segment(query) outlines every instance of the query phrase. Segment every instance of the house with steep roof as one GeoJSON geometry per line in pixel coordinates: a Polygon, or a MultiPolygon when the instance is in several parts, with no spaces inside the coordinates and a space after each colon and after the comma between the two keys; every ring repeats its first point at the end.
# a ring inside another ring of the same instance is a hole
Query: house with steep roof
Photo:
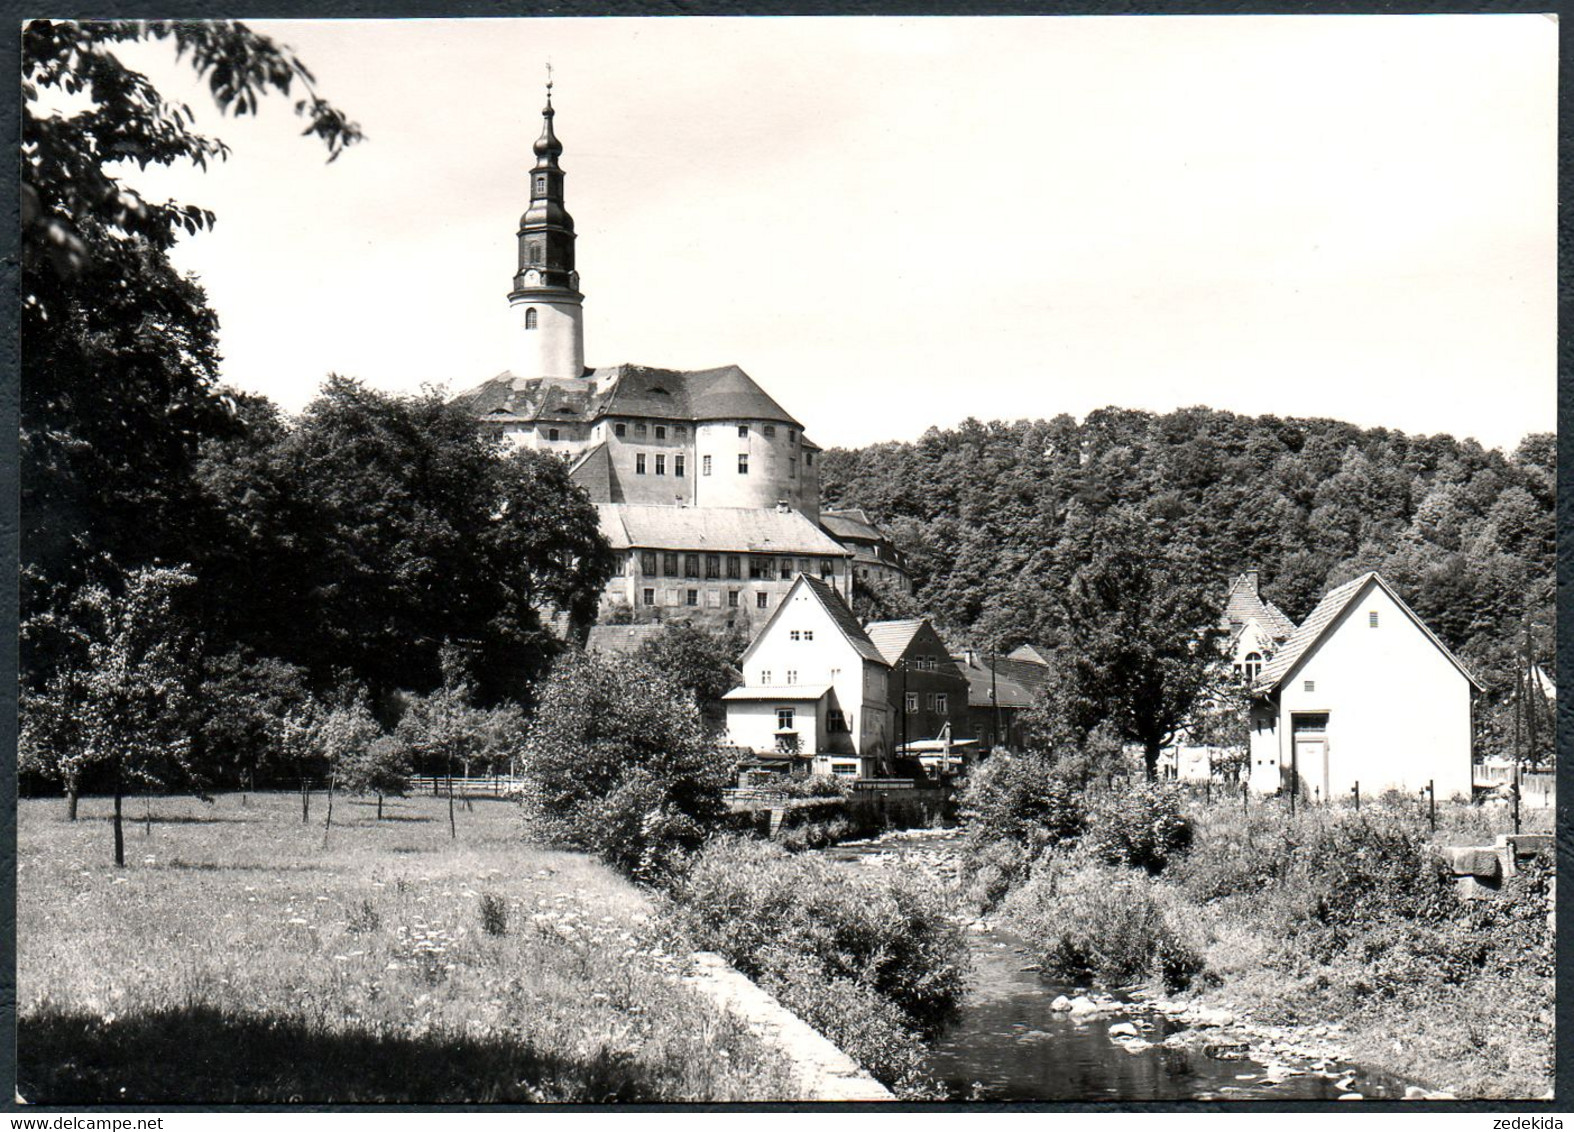
{"type": "Polygon", "coordinates": [[[1293,788],[1310,801],[1348,798],[1356,784],[1365,798],[1395,790],[1412,795],[1432,784],[1438,798],[1470,798],[1472,790],[1472,701],[1481,684],[1379,574],[1371,571],[1328,592],[1302,625],[1287,638],[1257,677],[1250,714],[1250,784],[1260,795],[1293,788]]]}
{"type": "MultiPolygon", "coordinates": [[[[1021,648],[1006,656],[965,649],[951,656],[968,683],[968,703],[973,733],[978,738],[981,754],[998,748],[1019,748],[1022,743],[1021,714],[1032,706],[1047,683],[1050,672],[1047,662],[1029,657],[1021,648]]],[[[1035,658],[1039,656],[1037,650],[1030,650],[1035,658]]]]}
{"type": "Polygon", "coordinates": [[[889,699],[890,666],[836,589],[812,575],[799,574],[745,651],[740,664],[745,684],[724,695],[728,741],[755,754],[793,756],[807,759],[815,773],[874,778],[889,769],[893,737],[889,699]]]}
{"type": "Polygon", "coordinates": [[[969,683],[928,618],[870,622],[864,629],[892,670],[889,686],[889,703],[893,718],[893,739],[897,753],[918,758],[930,770],[945,772],[962,769],[964,752],[975,745],[968,702],[969,683]]]}
{"type": "Polygon", "coordinates": [[[598,503],[600,529],[614,555],[614,572],[602,593],[601,619],[620,610],[630,621],[674,620],[731,627],[760,623],[778,608],[799,575],[813,575],[847,599],[851,597],[851,554],[798,512],[784,506],[770,509],[709,507],[690,508],[598,503]]]}
{"type": "Polygon", "coordinates": [[[1255,680],[1278,646],[1295,631],[1295,623],[1275,605],[1261,596],[1259,588],[1259,571],[1251,570],[1238,575],[1231,584],[1220,624],[1228,633],[1226,644],[1236,671],[1247,681],[1255,680]]]}

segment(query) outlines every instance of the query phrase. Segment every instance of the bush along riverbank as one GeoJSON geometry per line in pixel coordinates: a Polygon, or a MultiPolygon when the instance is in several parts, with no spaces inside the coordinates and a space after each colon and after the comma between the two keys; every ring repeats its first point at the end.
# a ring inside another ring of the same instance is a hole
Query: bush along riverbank
{"type": "MultiPolygon", "coordinates": [[[[730,778],[731,757],[717,749],[703,730],[693,698],[661,671],[629,658],[565,661],[549,677],[522,756],[522,806],[526,835],[549,843],[587,849],[654,894],[659,922],[676,947],[717,952],[904,1099],[939,1098],[944,1094],[923,1072],[924,1041],[939,1030],[962,996],[967,953],[949,887],[941,891],[914,878],[855,875],[809,854],[792,854],[779,843],[736,836],[729,830],[754,824],[749,815],[728,814],[720,788],[730,778]]],[[[821,780],[800,787],[807,808],[843,803],[843,787],[821,780]]]]}
{"type": "MultiPolygon", "coordinates": [[[[1408,1095],[1508,1098],[1542,1097],[1552,1087],[1553,942],[1548,926],[1550,869],[1532,860],[1488,899],[1467,899],[1457,891],[1424,818],[1399,808],[1307,809],[1292,817],[1278,806],[1204,805],[1159,787],[1136,785],[1093,797],[1057,779],[1039,759],[999,760],[977,775],[964,800],[962,882],[979,927],[995,921],[1023,938],[1046,976],[1106,990],[1059,1004],[1089,1021],[1116,1008],[1166,1014],[1188,1026],[1164,1042],[1264,1062],[1275,1075],[1320,1071],[1337,1080],[1348,1063],[1415,1083],[1408,1095]]],[[[1136,1022],[1111,1038],[1138,1050],[1149,1041],[1136,1022]]]]}

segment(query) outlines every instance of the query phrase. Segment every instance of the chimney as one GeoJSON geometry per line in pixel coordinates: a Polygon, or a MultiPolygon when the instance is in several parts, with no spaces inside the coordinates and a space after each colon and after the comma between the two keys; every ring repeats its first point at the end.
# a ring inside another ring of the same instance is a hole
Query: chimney
{"type": "Polygon", "coordinates": [[[790,513],[791,509],[789,501],[783,499],[777,501],[776,509],[778,513],[783,514],[790,513]]]}

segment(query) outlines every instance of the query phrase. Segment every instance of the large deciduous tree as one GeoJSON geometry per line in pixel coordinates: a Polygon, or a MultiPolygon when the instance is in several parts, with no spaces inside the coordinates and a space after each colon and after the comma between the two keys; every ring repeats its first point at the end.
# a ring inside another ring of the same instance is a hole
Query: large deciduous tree
{"type": "Polygon", "coordinates": [[[1159,754],[1189,722],[1221,675],[1218,620],[1223,595],[1214,577],[1199,564],[1195,548],[1169,541],[1162,521],[1131,507],[1116,507],[1096,521],[1079,522],[1068,538],[1077,563],[1062,597],[1065,632],[1054,679],[1046,686],[1054,712],[1069,734],[1083,738],[1105,724],[1124,740],[1142,746],[1147,777],[1154,778],[1159,754]]]}
{"type": "MultiPolygon", "coordinates": [[[[189,162],[201,167],[228,154],[222,141],[196,132],[190,108],[166,99],[145,76],[128,68],[114,52],[119,45],[146,40],[166,41],[204,79],[220,111],[254,115],[267,92],[297,96],[296,109],[333,158],[362,136],[356,126],[315,93],[311,74],[291,52],[236,22],[28,21],[22,33],[21,245],[21,459],[23,614],[60,604],[109,556],[122,567],[188,560],[183,539],[193,500],[188,474],[200,440],[234,428],[228,405],[217,389],[216,319],[200,287],[174,270],[167,255],[177,238],[212,226],[215,216],[195,204],[147,200],[123,179],[126,168],[189,162]]],[[[50,665],[24,653],[25,670],[36,684],[50,665]]]]}
{"type": "Polygon", "coordinates": [[[480,433],[470,413],[434,392],[394,397],[335,376],[295,424],[261,445],[249,441],[210,446],[201,473],[222,523],[202,564],[217,631],[308,668],[321,684],[343,668],[370,686],[377,709],[395,689],[426,691],[441,684],[440,646],[450,639],[467,649],[481,703],[520,696],[562,647],[551,620],[562,614],[573,628],[588,624],[611,569],[611,554],[600,535],[596,510],[556,456],[528,451],[510,453],[480,433]]]}

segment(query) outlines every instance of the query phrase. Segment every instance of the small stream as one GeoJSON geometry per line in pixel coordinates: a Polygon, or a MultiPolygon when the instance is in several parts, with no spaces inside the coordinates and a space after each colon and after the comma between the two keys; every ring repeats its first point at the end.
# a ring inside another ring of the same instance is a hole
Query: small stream
{"type": "MultiPolygon", "coordinates": [[[[1371,1098],[1403,1096],[1404,1083],[1344,1066],[1324,1066],[1324,1072],[1297,1072],[1240,1058],[1210,1056],[1198,1047],[1166,1048],[1165,1038],[1186,1028],[1175,1020],[1140,1009],[1078,1018],[1050,1009],[1056,997],[1090,993],[1084,988],[1049,981],[1034,970],[1022,940],[999,927],[987,932],[968,932],[973,967],[959,1017],[933,1045],[928,1068],[954,1099],[987,1101],[1334,1100],[1347,1090],[1371,1098]],[[1151,1046],[1131,1052],[1111,1039],[1109,1027],[1130,1022],[1151,1046]]],[[[932,854],[946,845],[943,837],[924,831],[824,849],[827,858],[871,865],[898,855],[932,854]]]]}

